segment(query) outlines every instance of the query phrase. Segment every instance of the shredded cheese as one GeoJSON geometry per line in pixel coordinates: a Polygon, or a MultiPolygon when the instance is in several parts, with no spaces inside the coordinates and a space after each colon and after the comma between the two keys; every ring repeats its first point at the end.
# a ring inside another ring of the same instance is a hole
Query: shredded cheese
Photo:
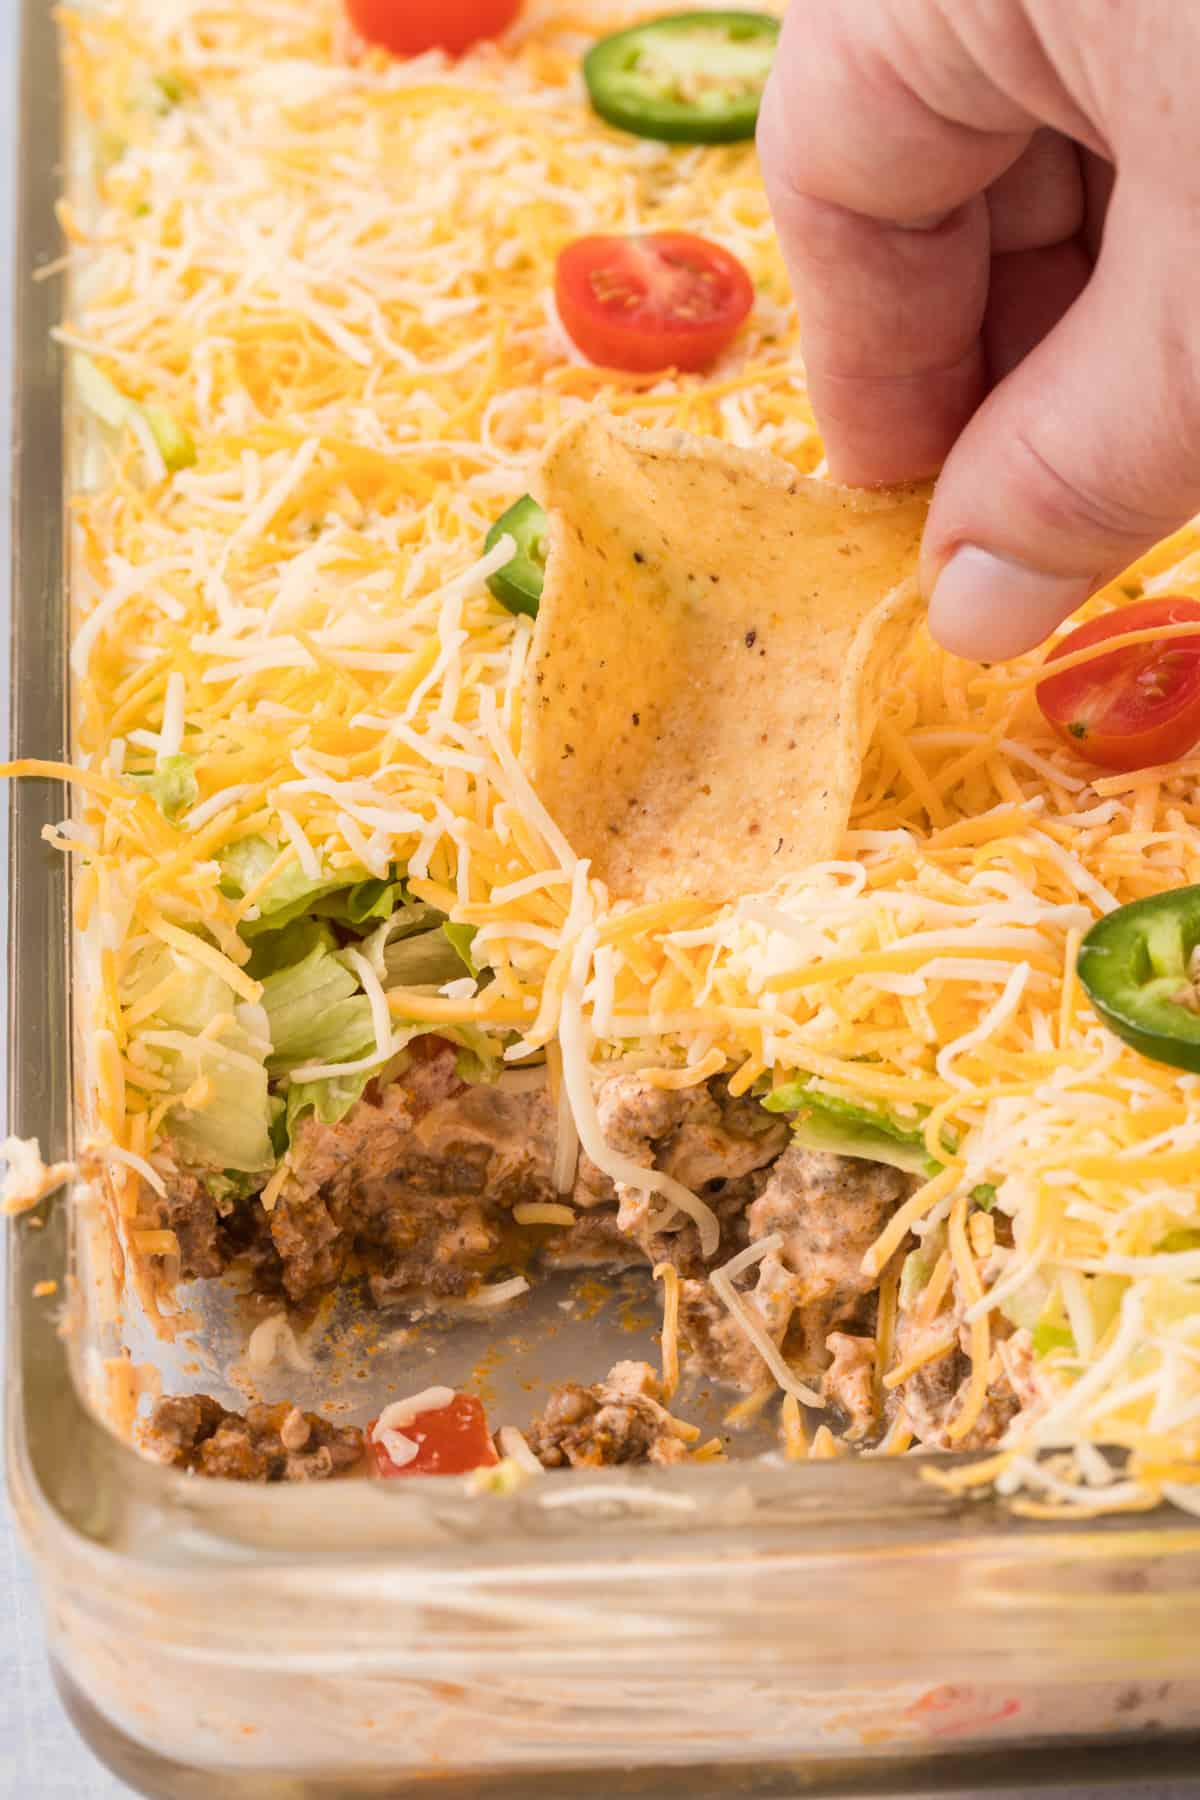
{"type": "Polygon", "coordinates": [[[524,1435],[517,1427],[510,1425],[503,1425],[497,1434],[499,1448],[503,1457],[510,1460],[530,1475],[540,1475],[544,1472],[543,1468],[524,1435]]]}
{"type": "Polygon", "coordinates": [[[369,1001],[376,1040],[376,1051],[379,1061],[385,1061],[393,1052],[393,1035],[387,997],[379,977],[368,958],[358,949],[348,948],[342,952],[343,960],[357,976],[369,1001]]]}
{"type": "Polygon", "coordinates": [[[663,1262],[656,1265],[653,1271],[655,1281],[662,1280],[664,1296],[661,1349],[662,1353],[662,1387],[665,1400],[669,1404],[677,1391],[680,1373],[679,1356],[679,1301],[680,1295],[678,1271],[672,1263],[663,1262]]]}
{"type": "MultiPolygon", "coordinates": [[[[81,832],[54,836],[77,860],[80,929],[102,946],[90,986],[98,1112],[107,1143],[150,1168],[175,1106],[148,1000],[129,980],[139,949],[155,939],[253,1005],[245,928],[275,879],[406,866],[410,889],[485,935],[491,982],[477,992],[391,991],[382,1015],[381,942],[359,952],[377,1042],[370,1060],[304,1070],[315,1080],[371,1068],[419,1023],[519,1034],[505,1060],[561,1049],[555,1188],[567,1194],[580,1149],[621,1187],[659,1200],[671,1229],[695,1221],[706,1257],[718,1250],[718,1217],[699,1195],[609,1149],[597,1124],[596,1085],[628,1060],[668,1090],[726,1071],[733,1097],[760,1080],[815,1079],[852,1105],[896,1110],[943,1164],[889,1222],[864,1264],[875,1280],[908,1238],[952,1220],[952,1254],[934,1278],[939,1303],[955,1274],[971,1329],[973,1417],[985,1392],[992,1314],[1057,1306],[1074,1343],[1034,1369],[1041,1407],[1016,1421],[1024,1471],[1063,1438],[1128,1444],[1148,1471],[1200,1459],[1200,1365],[1193,1267],[1162,1244],[1200,1224],[1200,1079],[1149,1065],[1102,1030],[1073,974],[1081,933],[1112,905],[1200,880],[1199,760],[1101,776],[1044,728],[1033,697],[1043,655],[973,670],[915,632],[883,703],[840,858],[733,906],[613,907],[533,793],[518,760],[528,624],[496,605],[485,584],[509,549],[482,545],[563,417],[587,406],[767,449],[806,473],[824,468],[799,361],[795,315],[751,144],[679,149],[606,132],[579,98],[579,48],[613,9],[585,0],[566,17],[532,0],[529,27],[454,64],[345,60],[337,3],[118,0],[64,13],[66,61],[79,109],[114,149],[91,205],[63,212],[72,245],[70,309],[61,332],[133,405],[73,506],[75,767],[27,760],[2,772],[73,784],[81,832]],[[756,286],[755,310],[740,340],[705,374],[644,379],[588,365],[568,348],[547,298],[556,251],[574,235],[697,228],[737,253],[756,286]],[[175,825],[123,775],[128,747],[191,758],[198,798],[175,825]],[[277,854],[240,900],[223,890],[223,858],[253,836],[277,854]],[[1012,1229],[988,1249],[963,1204],[985,1182],[1012,1229]],[[195,452],[172,469],[146,419],[165,410],[195,452]],[[151,109],[143,96],[164,68],[178,75],[183,102],[151,109]]],[[[1195,527],[1146,557],[1125,587],[1200,594],[1195,527]]],[[[744,1330],[732,1259],[712,1279],[744,1330]]],[[[754,1341],[789,1395],[798,1387],[774,1345],[754,1341]]],[[[1129,598],[1114,584],[1090,603],[1094,615],[1129,598]]],[[[268,1210],[288,1177],[282,1162],[263,1191],[268,1210]]]]}
{"type": "Polygon", "coordinates": [[[753,1244],[710,1273],[710,1284],[744,1335],[757,1351],[781,1388],[808,1406],[821,1407],[820,1395],[797,1378],[766,1331],[756,1309],[739,1295],[732,1285],[734,1277],[749,1267],[778,1252],[782,1245],[782,1237],[776,1232],[753,1244]]]}
{"type": "Polygon", "coordinates": [[[453,1403],[456,1391],[443,1385],[437,1385],[421,1391],[415,1395],[390,1403],[382,1410],[376,1423],[376,1432],[402,1431],[411,1424],[423,1413],[442,1410],[453,1403]]]}

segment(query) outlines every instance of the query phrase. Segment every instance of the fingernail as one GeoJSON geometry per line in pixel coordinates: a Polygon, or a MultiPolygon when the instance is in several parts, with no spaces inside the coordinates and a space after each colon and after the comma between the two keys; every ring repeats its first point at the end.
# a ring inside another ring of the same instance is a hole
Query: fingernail
{"type": "Polygon", "coordinates": [[[1093,586],[1087,578],[1059,576],[1036,570],[972,544],[958,547],[938,574],[929,602],[929,625],[932,635],[946,649],[965,658],[984,662],[1001,661],[1020,654],[1040,644],[1056,625],[1086,600],[1093,586]]]}

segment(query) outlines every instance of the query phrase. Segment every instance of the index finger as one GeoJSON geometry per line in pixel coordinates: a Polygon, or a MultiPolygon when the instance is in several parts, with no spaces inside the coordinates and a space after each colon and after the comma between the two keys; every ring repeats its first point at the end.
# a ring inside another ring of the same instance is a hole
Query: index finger
{"type": "Polygon", "coordinates": [[[989,278],[989,221],[983,189],[1021,154],[1034,123],[977,75],[933,7],[905,9],[907,36],[901,36],[886,0],[853,0],[843,7],[795,0],[788,12],[760,120],[759,144],[766,186],[796,298],[810,393],[825,439],[831,474],[849,483],[872,485],[934,474],[987,389],[981,333],[989,278]],[[941,85],[952,88],[953,105],[941,112],[924,95],[941,85]],[[920,93],[905,69],[915,62],[929,79],[920,93]],[[981,124],[962,124],[950,110],[982,118],[981,124]]]}

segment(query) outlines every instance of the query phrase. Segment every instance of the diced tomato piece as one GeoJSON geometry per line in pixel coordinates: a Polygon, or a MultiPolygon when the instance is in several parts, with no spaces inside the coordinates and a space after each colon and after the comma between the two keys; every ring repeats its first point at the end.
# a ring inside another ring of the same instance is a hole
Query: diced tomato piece
{"type": "Polygon", "coordinates": [[[1126,771],[1174,760],[1200,742],[1200,601],[1176,594],[1125,606],[1085,624],[1054,645],[1047,657],[1048,676],[1035,689],[1039,708],[1057,733],[1084,758],[1100,766],[1126,771]],[[1197,632],[1120,648],[1054,675],[1055,661],[1123,634],[1195,623],[1197,632]]]}
{"type": "Polygon", "coordinates": [[[497,36],[511,24],[520,10],[521,0],[346,0],[346,9],[352,25],[364,39],[399,56],[411,56],[436,48],[457,56],[481,40],[497,36]]]}
{"type": "Polygon", "coordinates": [[[498,1460],[482,1403],[473,1396],[459,1393],[448,1405],[419,1413],[394,1434],[384,1430],[377,1439],[375,1420],[367,1433],[379,1475],[388,1478],[418,1475],[456,1475],[497,1464],[498,1460]],[[414,1455],[402,1448],[403,1461],[397,1460],[387,1440],[394,1437],[416,1447],[414,1455]]]}

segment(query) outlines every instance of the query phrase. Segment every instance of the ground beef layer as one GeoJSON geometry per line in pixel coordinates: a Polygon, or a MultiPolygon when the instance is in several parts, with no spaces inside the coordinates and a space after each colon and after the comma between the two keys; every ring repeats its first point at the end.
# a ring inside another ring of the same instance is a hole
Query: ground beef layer
{"type": "MultiPolygon", "coordinates": [[[[771,1380],[763,1355],[708,1282],[711,1269],[757,1243],[771,1246],[747,1271],[742,1300],[760,1329],[802,1378],[823,1389],[857,1441],[879,1435],[901,1404],[917,1440],[940,1446],[970,1368],[945,1320],[939,1321],[946,1355],[923,1366],[885,1405],[873,1359],[878,1278],[864,1275],[862,1258],[913,1186],[911,1178],[886,1165],[806,1149],[753,1098],[732,1096],[721,1078],[690,1089],[662,1089],[638,1073],[615,1073],[596,1093],[600,1124],[612,1149],[673,1176],[705,1200],[721,1221],[720,1246],[707,1260],[695,1224],[639,1190],[623,1188],[582,1156],[569,1195],[554,1190],[554,1109],[546,1087],[463,1081],[453,1046],[433,1037],[399,1078],[380,1089],[373,1085],[338,1124],[304,1120],[290,1155],[288,1177],[269,1213],[257,1195],[235,1204],[216,1200],[195,1171],[172,1169],[156,1217],[178,1235],[182,1278],[213,1277],[234,1264],[248,1269],[254,1291],[309,1307],[354,1271],[363,1274],[375,1303],[468,1299],[483,1283],[560,1268],[672,1264],[679,1274],[679,1335],[694,1368],[748,1392],[771,1380]]],[[[1006,1367],[998,1364],[993,1392],[969,1446],[995,1441],[1017,1408],[1006,1367]]],[[[565,1436],[562,1458],[575,1459],[565,1436]]]]}
{"type": "Polygon", "coordinates": [[[304,1412],[288,1403],[249,1406],[245,1413],[231,1411],[207,1394],[165,1398],[157,1403],[143,1436],[143,1447],[160,1462],[215,1478],[264,1482],[324,1480],[356,1468],[363,1460],[364,1434],[356,1427],[337,1427],[314,1413],[304,1412]]]}

